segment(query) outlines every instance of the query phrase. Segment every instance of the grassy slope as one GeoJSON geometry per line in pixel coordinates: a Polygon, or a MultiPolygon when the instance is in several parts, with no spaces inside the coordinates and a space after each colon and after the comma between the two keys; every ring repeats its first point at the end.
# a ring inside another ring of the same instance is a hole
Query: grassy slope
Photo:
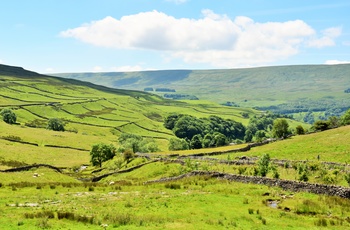
{"type": "MultiPolygon", "coordinates": [[[[167,228],[180,229],[225,229],[229,228],[248,229],[318,229],[317,222],[323,218],[330,229],[342,229],[350,227],[345,218],[350,214],[348,200],[303,193],[290,194],[277,188],[271,188],[264,186],[228,182],[205,178],[189,178],[174,183],[181,187],[177,189],[171,189],[163,184],[142,185],[144,181],[182,174],[187,166],[159,162],[147,165],[129,173],[112,175],[93,185],[79,183],[68,174],[60,174],[49,169],[41,168],[19,173],[0,173],[1,182],[0,191],[0,224],[3,229],[36,229],[50,226],[55,229],[101,229],[100,223],[109,223],[109,228],[116,227],[123,229],[163,229],[167,228]],[[69,212],[79,216],[94,216],[93,225],[83,223],[77,218],[70,220],[58,220],[57,212],[69,212]],[[38,213],[51,210],[56,215],[54,219],[37,218],[31,219],[24,217],[26,213],[38,213]],[[265,204],[267,199],[278,200],[280,209],[272,208],[265,204]],[[10,186],[10,183],[23,181],[35,183],[21,189],[21,183],[10,186]],[[20,207],[26,203],[38,203],[40,207],[20,207]],[[106,185],[112,180],[117,182],[115,186],[106,185]],[[283,194],[292,195],[287,199],[281,199],[283,194]],[[283,211],[284,206],[290,208],[291,212],[283,211]],[[306,214],[297,214],[297,210],[306,211],[306,214]],[[40,177],[33,177],[33,173],[38,173],[40,177]],[[271,195],[267,197],[263,196],[267,191],[271,195]]],[[[1,76],[1,106],[15,108],[21,125],[10,125],[0,122],[1,136],[18,136],[24,141],[38,144],[39,146],[26,145],[0,139],[0,158],[2,162],[46,163],[62,167],[71,167],[88,163],[89,159],[88,151],[53,148],[44,146],[50,144],[88,149],[93,142],[108,142],[116,144],[116,139],[121,132],[132,132],[147,136],[162,138],[169,138],[172,134],[163,128],[159,115],[163,117],[166,113],[179,111],[201,117],[214,114],[244,122],[240,112],[256,113],[253,109],[235,109],[219,106],[210,102],[193,101],[189,103],[166,101],[158,97],[143,93],[113,90],[97,86],[87,88],[88,83],[76,86],[78,82],[69,80],[62,82],[58,79],[32,75],[25,77],[11,76],[7,73],[6,77],[1,76]],[[45,121],[51,117],[60,117],[68,120],[67,128],[72,130],[77,129],[78,133],[70,132],[59,133],[40,128],[23,127],[23,124],[37,119],[45,121]],[[60,104],[47,104],[50,102],[60,102],[60,104]]],[[[268,152],[273,158],[296,159],[313,159],[317,153],[325,161],[347,162],[349,126],[324,132],[302,136],[256,148],[246,153],[232,153],[231,158],[237,155],[258,156],[268,152]]],[[[209,163],[206,167],[210,170],[237,173],[238,167],[209,163]]],[[[105,164],[105,169],[94,176],[116,169],[115,159],[105,164]]],[[[137,159],[129,163],[128,167],[139,164],[142,159],[137,159]]],[[[290,178],[289,172],[280,171],[282,177],[290,178]]],[[[90,168],[81,175],[88,175],[94,168],[90,168]]],[[[0,169],[11,168],[5,164],[0,169]]],[[[161,143],[166,139],[157,139],[161,143]]]]}
{"type": "Polygon", "coordinates": [[[13,136],[18,137],[23,141],[37,144],[38,146],[25,145],[4,140],[0,140],[0,144],[7,147],[0,149],[1,155],[9,161],[16,160],[20,162],[35,163],[48,163],[59,166],[64,166],[64,160],[67,154],[72,155],[71,162],[65,165],[69,167],[76,165],[89,163],[88,152],[71,149],[59,149],[44,147],[48,145],[66,146],[86,150],[90,150],[92,144],[100,142],[112,143],[117,146],[118,136],[122,133],[132,133],[156,139],[162,151],[167,150],[168,139],[174,136],[171,131],[163,128],[163,120],[166,115],[173,112],[190,114],[199,117],[206,117],[212,115],[216,115],[236,120],[246,125],[248,120],[242,117],[242,112],[256,115],[257,111],[250,109],[224,107],[208,101],[184,102],[165,100],[160,97],[143,92],[113,89],[75,80],[45,76],[16,67],[0,65],[0,109],[8,107],[13,109],[17,116],[18,125],[8,125],[1,121],[0,123],[1,137],[13,136]],[[56,117],[65,120],[67,132],[60,133],[46,130],[47,119],[56,117]],[[40,153],[60,154],[58,159],[40,153]],[[23,152],[32,153],[30,158],[20,154],[23,152]],[[25,124],[35,124],[38,128],[29,128],[25,124]]]}
{"type": "Polygon", "coordinates": [[[349,99],[349,94],[345,94],[344,90],[350,87],[350,65],[306,65],[302,66],[286,66],[223,70],[196,70],[192,71],[184,70],[149,71],[125,73],[78,73],[56,74],[59,76],[68,77],[95,82],[109,86],[130,89],[137,89],[142,90],[146,87],[163,87],[176,89],[177,93],[196,95],[201,99],[205,99],[220,102],[232,101],[244,107],[256,107],[276,105],[289,102],[300,102],[300,100],[310,100],[314,103],[319,103],[322,101],[337,102],[339,107],[344,106],[348,108],[349,104],[343,101],[349,99]]]}

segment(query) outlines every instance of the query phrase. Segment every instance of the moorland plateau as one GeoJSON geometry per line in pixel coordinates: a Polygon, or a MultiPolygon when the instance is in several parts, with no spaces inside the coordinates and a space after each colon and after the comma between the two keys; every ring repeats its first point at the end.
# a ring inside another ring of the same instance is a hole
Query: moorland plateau
{"type": "Polygon", "coordinates": [[[19,67],[0,65],[0,110],[5,121],[0,120],[0,225],[2,229],[234,229],[317,229],[325,227],[332,229],[345,229],[350,227],[350,144],[348,140],[350,136],[348,95],[350,65],[326,66],[298,66],[297,72],[291,67],[276,67],[245,70],[179,71],[155,71],[152,79],[147,77],[150,72],[130,73],[119,73],[120,79],[108,78],[109,74],[83,74],[76,78],[87,80],[100,79],[100,83],[118,88],[111,88],[79,80],[42,75],[19,67]],[[301,109],[314,102],[319,111],[296,111],[280,115],[248,107],[270,108],[286,104],[290,105],[299,100],[301,109]],[[160,92],[143,92],[145,87],[174,89],[180,94],[191,92],[201,100],[171,100],[163,98],[160,92]],[[113,156],[96,164],[92,160],[94,145],[102,143],[113,148],[113,156]],[[302,122],[307,112],[315,112],[314,119],[321,116],[330,120],[309,124],[302,122]],[[286,122],[288,130],[276,139],[276,125],[286,122]],[[57,119],[64,127],[64,131],[54,131],[50,125],[51,119],[57,119]],[[299,83],[301,74],[309,76],[309,82],[299,83]],[[15,114],[16,120],[6,120],[4,116],[15,114]],[[257,79],[262,78],[266,85],[253,81],[253,76],[257,79]],[[339,115],[339,117],[326,116],[326,111],[336,111],[327,115],[339,115]],[[190,134],[186,140],[177,138],[185,134],[190,134]],[[334,103],[335,107],[330,110],[326,105],[334,103]],[[297,121],[289,115],[303,117],[297,121]],[[229,78],[235,86],[227,85],[229,78]],[[216,103],[231,102],[229,106],[216,103]],[[214,84],[218,90],[212,92],[214,84]],[[124,89],[128,87],[142,91],[124,89]],[[277,91],[282,87],[286,92],[277,91]]]}

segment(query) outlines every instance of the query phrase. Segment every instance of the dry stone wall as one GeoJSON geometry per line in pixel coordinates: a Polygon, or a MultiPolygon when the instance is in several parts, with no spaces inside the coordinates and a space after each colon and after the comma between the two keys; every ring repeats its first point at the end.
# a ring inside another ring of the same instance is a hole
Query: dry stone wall
{"type": "Polygon", "coordinates": [[[274,186],[282,188],[282,189],[297,192],[308,192],[316,194],[320,194],[332,196],[338,196],[344,198],[350,199],[350,188],[339,186],[319,184],[315,184],[303,182],[270,178],[254,176],[248,176],[233,174],[222,173],[218,172],[202,171],[194,171],[189,173],[181,175],[176,177],[164,178],[157,180],[145,182],[148,183],[153,183],[166,182],[173,181],[188,177],[197,176],[208,176],[214,178],[223,179],[231,181],[246,183],[251,183],[264,185],[269,186],[274,186]]]}

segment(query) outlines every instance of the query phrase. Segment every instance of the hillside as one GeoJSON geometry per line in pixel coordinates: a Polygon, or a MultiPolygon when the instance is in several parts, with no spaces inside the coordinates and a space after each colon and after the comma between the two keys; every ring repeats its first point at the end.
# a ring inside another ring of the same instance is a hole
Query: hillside
{"type": "Polygon", "coordinates": [[[216,70],[175,70],[153,71],[131,72],[87,73],[76,73],[54,74],[57,76],[76,79],[98,83],[106,86],[119,88],[143,90],[146,88],[152,88],[154,93],[164,95],[165,93],[195,96],[201,99],[213,101],[219,103],[244,107],[253,107],[262,110],[269,110],[275,112],[294,115],[297,119],[308,121],[311,123],[315,120],[333,115],[339,115],[350,107],[350,94],[345,92],[350,86],[350,64],[344,64],[342,65],[315,65],[281,66],[240,69],[216,70]],[[174,89],[177,92],[154,92],[158,88],[174,89]],[[309,111],[314,113],[310,116],[309,111]]]}
{"type": "Polygon", "coordinates": [[[242,108],[232,108],[205,101],[199,101],[188,103],[164,99],[159,96],[140,91],[114,89],[76,80],[41,75],[21,68],[1,65],[0,70],[0,108],[11,108],[16,112],[18,125],[14,127],[6,126],[2,127],[2,136],[18,136],[24,141],[33,142],[40,145],[60,143],[71,147],[89,150],[92,144],[103,140],[118,145],[117,140],[122,133],[133,133],[148,138],[154,138],[162,150],[166,150],[168,141],[174,134],[163,126],[164,119],[167,115],[174,112],[193,115],[200,118],[212,115],[217,115],[226,119],[230,118],[246,125],[248,121],[247,117],[243,117],[243,113],[252,115],[258,112],[254,110],[242,108]],[[67,132],[56,137],[49,131],[45,129],[50,118],[60,118],[64,120],[67,132]],[[78,139],[90,140],[84,142],[78,139]],[[31,131],[30,128],[39,128],[31,131]],[[30,135],[24,134],[29,131],[30,135]],[[67,136],[66,140],[62,141],[67,136]]]}
{"type": "MultiPolygon", "coordinates": [[[[175,135],[163,126],[164,117],[173,112],[190,114],[199,118],[214,115],[248,124],[247,116],[262,114],[255,110],[223,106],[203,100],[183,101],[167,100],[155,95],[144,92],[114,89],[80,81],[42,75],[16,67],[0,65],[0,109],[11,108],[17,115],[17,123],[10,125],[0,120],[0,197],[1,213],[0,224],[3,229],[76,229],[223,229],[317,229],[322,226],[334,229],[350,228],[350,190],[347,185],[350,181],[348,148],[349,126],[307,135],[296,136],[271,143],[247,143],[221,147],[181,151],[166,151],[169,138],[175,135]],[[155,139],[163,151],[146,154],[139,153],[127,161],[122,154],[117,154],[100,167],[91,165],[89,152],[92,144],[103,142],[118,146],[118,137],[123,133],[132,133],[155,139]],[[66,132],[57,132],[46,129],[49,118],[60,117],[66,124],[66,132]],[[262,166],[263,159],[267,159],[267,153],[272,157],[262,166]]],[[[291,128],[301,123],[289,121],[291,128]]]]}

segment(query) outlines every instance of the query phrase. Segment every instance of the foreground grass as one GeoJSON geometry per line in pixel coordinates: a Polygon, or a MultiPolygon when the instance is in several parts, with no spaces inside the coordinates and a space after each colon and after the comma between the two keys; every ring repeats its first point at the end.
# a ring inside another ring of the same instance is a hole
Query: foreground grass
{"type": "Polygon", "coordinates": [[[4,186],[0,188],[0,209],[2,216],[0,223],[3,229],[33,229],[48,228],[57,229],[61,228],[88,229],[101,229],[101,224],[108,224],[108,229],[218,229],[236,228],[245,229],[318,229],[318,222],[333,229],[343,229],[350,226],[346,219],[350,212],[348,200],[302,193],[292,194],[279,189],[258,185],[236,183],[196,177],[186,179],[169,184],[131,185],[121,181],[109,186],[101,183],[94,186],[90,184],[54,185],[48,185],[28,187],[4,186]],[[274,206],[267,202],[274,201],[274,206]]]}

